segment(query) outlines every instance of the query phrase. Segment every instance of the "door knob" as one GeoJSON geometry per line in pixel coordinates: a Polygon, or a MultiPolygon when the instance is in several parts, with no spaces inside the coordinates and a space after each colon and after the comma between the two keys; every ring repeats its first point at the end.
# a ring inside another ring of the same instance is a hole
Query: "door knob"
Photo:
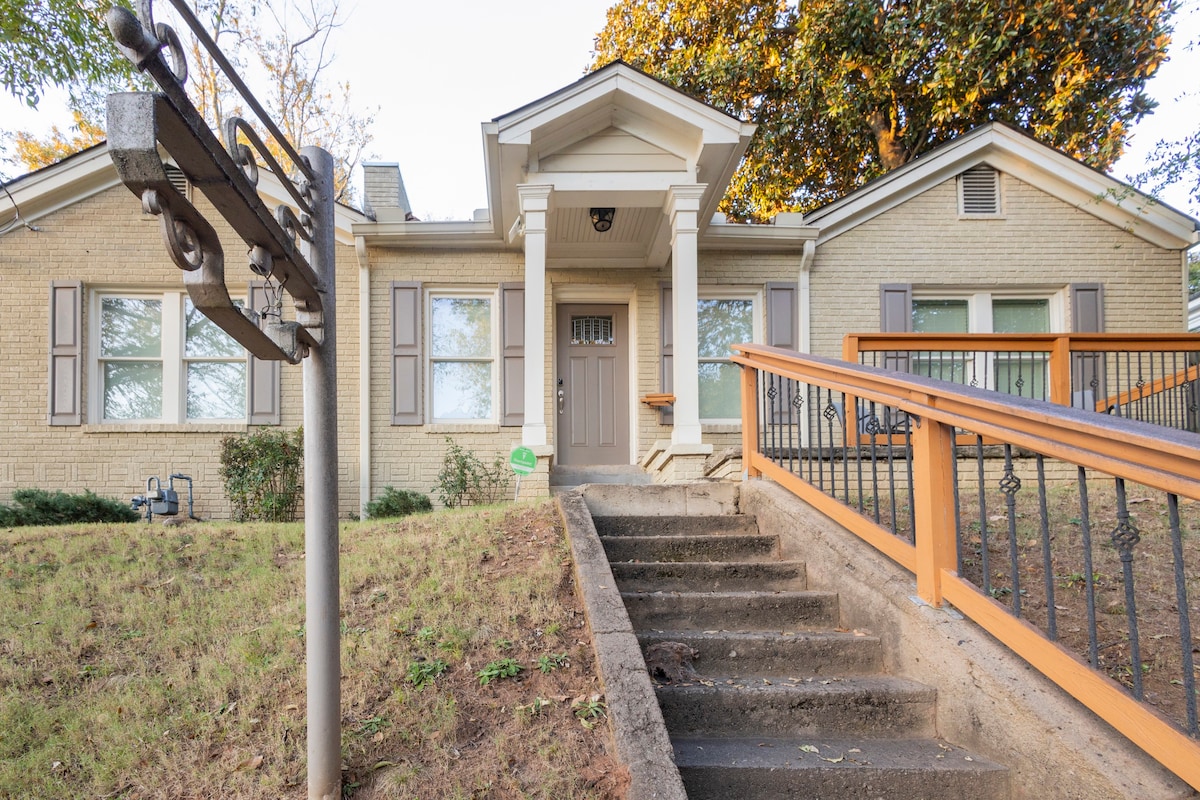
{"type": "Polygon", "coordinates": [[[564,413],[565,401],[565,395],[564,390],[560,388],[557,393],[558,412],[560,415],[564,413]]]}

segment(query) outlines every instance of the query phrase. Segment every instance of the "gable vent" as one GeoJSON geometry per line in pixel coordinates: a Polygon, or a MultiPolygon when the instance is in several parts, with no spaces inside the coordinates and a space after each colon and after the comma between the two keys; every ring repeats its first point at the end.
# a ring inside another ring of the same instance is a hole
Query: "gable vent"
{"type": "Polygon", "coordinates": [[[961,213],[965,215],[1000,215],[999,173],[993,168],[982,163],[965,171],[959,177],[960,203],[961,213]]]}
{"type": "Polygon", "coordinates": [[[172,185],[179,193],[185,197],[189,197],[189,182],[184,172],[176,166],[171,164],[163,164],[165,171],[172,185]]]}

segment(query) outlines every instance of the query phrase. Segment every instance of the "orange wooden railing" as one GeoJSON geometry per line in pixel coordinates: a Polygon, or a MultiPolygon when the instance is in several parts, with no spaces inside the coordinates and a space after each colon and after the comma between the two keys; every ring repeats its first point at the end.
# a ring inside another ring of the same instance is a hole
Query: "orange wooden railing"
{"type": "MultiPolygon", "coordinates": [[[[916,575],[918,596],[935,607],[947,601],[1193,787],[1200,790],[1200,744],[1128,694],[1118,684],[1092,668],[957,574],[953,486],[955,430],[960,428],[1055,459],[1194,500],[1200,500],[1200,435],[1028,400],[1020,401],[1021,415],[1013,414],[1015,400],[1003,394],[757,345],[736,345],[733,361],[742,365],[743,465],[747,475],[773,479],[916,575]],[[902,411],[914,420],[911,431],[914,543],[907,542],[780,465],[760,449],[760,383],[768,373],[845,395],[844,406],[848,411],[860,401],[873,402],[902,411]]],[[[1065,359],[1084,338],[1084,350],[1095,351],[1111,343],[1110,338],[1082,337],[1040,337],[1054,358],[1065,359]]],[[[882,334],[855,337],[859,344],[885,350],[902,349],[911,338],[882,334]]],[[[963,339],[947,337],[945,347],[922,340],[922,349],[955,349],[963,339]]],[[[1145,347],[1161,346],[1162,337],[1142,337],[1145,347]]],[[[1129,337],[1122,338],[1122,347],[1131,346],[1129,337]]]]}

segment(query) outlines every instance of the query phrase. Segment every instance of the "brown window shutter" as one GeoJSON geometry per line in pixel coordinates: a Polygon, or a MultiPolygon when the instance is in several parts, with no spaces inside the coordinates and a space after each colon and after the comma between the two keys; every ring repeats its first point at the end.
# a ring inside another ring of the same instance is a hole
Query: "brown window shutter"
{"type": "Polygon", "coordinates": [[[81,393],[82,365],[82,282],[55,281],[50,284],[49,363],[48,385],[49,389],[48,424],[58,426],[77,426],[82,424],[81,393]]]}
{"type": "Polygon", "coordinates": [[[501,406],[501,426],[519,426],[523,424],[525,408],[524,385],[525,333],[525,292],[523,283],[504,283],[500,285],[501,309],[501,387],[502,391],[501,406]]]}
{"type": "Polygon", "coordinates": [[[1070,285],[1072,317],[1072,332],[1080,333],[1087,332],[1104,332],[1104,319],[1103,306],[1104,288],[1102,283],[1079,283],[1070,285]]]}
{"type": "MultiPolygon", "coordinates": [[[[252,425],[279,425],[281,421],[280,406],[280,392],[281,366],[279,361],[259,359],[247,353],[247,424],[252,425]]],[[[264,281],[253,281],[248,284],[247,303],[251,311],[262,312],[268,306],[268,297],[264,281]]],[[[259,320],[260,329],[263,321],[260,315],[259,320]]]]}
{"type": "MultiPolygon", "coordinates": [[[[673,393],[673,317],[671,284],[665,282],[660,285],[661,319],[660,356],[661,382],[661,392],[668,394],[673,393]]],[[[673,406],[667,405],[659,408],[659,419],[661,425],[673,425],[673,406]]]]}
{"type": "Polygon", "coordinates": [[[767,324],[768,330],[767,345],[794,350],[799,348],[798,325],[798,285],[794,283],[767,283],[766,287],[767,297],[767,324]]]}
{"type": "MultiPolygon", "coordinates": [[[[880,332],[888,332],[907,333],[912,332],[912,288],[910,284],[880,284],[880,332]]],[[[886,369],[903,372],[910,372],[910,361],[908,351],[885,352],[881,366],[886,369]]]]}
{"type": "Polygon", "coordinates": [[[420,282],[392,282],[391,287],[392,402],[392,425],[423,425],[422,400],[422,295],[420,282]]]}

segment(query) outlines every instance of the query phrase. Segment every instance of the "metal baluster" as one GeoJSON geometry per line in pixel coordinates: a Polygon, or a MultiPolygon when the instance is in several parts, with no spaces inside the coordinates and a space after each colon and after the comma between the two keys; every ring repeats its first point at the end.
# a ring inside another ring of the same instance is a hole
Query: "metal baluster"
{"type": "Polygon", "coordinates": [[[1039,503],[1039,514],[1042,549],[1044,584],[1046,596],[1048,637],[1053,641],[1057,641],[1057,631],[1055,598],[1054,573],[1051,546],[1044,463],[1044,458],[1040,453],[1036,457],[1039,503]]]}
{"type": "Polygon", "coordinates": [[[1004,447],[1005,471],[999,483],[1000,490],[1005,496],[1008,521],[1008,528],[1010,559],[1010,575],[1013,613],[1017,618],[1021,618],[1019,563],[1016,520],[1017,516],[1015,495],[1021,489],[1022,483],[1019,477],[1014,474],[1011,445],[1006,443],[1004,447]]]}
{"type": "Polygon", "coordinates": [[[1168,494],[1167,499],[1175,578],[1177,604],[1180,620],[1180,637],[1182,653],[1182,680],[1187,713],[1187,731],[1195,737],[1200,731],[1198,727],[1195,670],[1193,647],[1184,560],[1182,545],[1182,532],[1178,504],[1178,497],[1174,494],[1168,494]]]}
{"type": "Polygon", "coordinates": [[[1124,584],[1127,621],[1129,628],[1130,656],[1131,662],[1130,666],[1135,698],[1141,701],[1143,697],[1140,651],[1132,564],[1133,558],[1133,549],[1140,541],[1140,533],[1137,528],[1130,520],[1126,499],[1125,481],[1121,478],[1115,479],[1117,499],[1117,527],[1111,532],[1110,536],[1120,555],[1124,584]]]}
{"type": "Polygon", "coordinates": [[[1094,576],[1088,495],[1086,472],[1085,467],[1077,467],[1080,493],[1081,515],[1081,543],[1083,548],[1085,592],[1088,620],[1089,652],[1089,662],[1093,668],[1099,669],[1094,576]]]}
{"type": "Polygon", "coordinates": [[[976,435],[976,451],[978,479],[978,495],[982,580],[984,592],[990,596],[991,592],[990,560],[988,548],[988,535],[986,489],[983,448],[983,436],[976,435]]]}

